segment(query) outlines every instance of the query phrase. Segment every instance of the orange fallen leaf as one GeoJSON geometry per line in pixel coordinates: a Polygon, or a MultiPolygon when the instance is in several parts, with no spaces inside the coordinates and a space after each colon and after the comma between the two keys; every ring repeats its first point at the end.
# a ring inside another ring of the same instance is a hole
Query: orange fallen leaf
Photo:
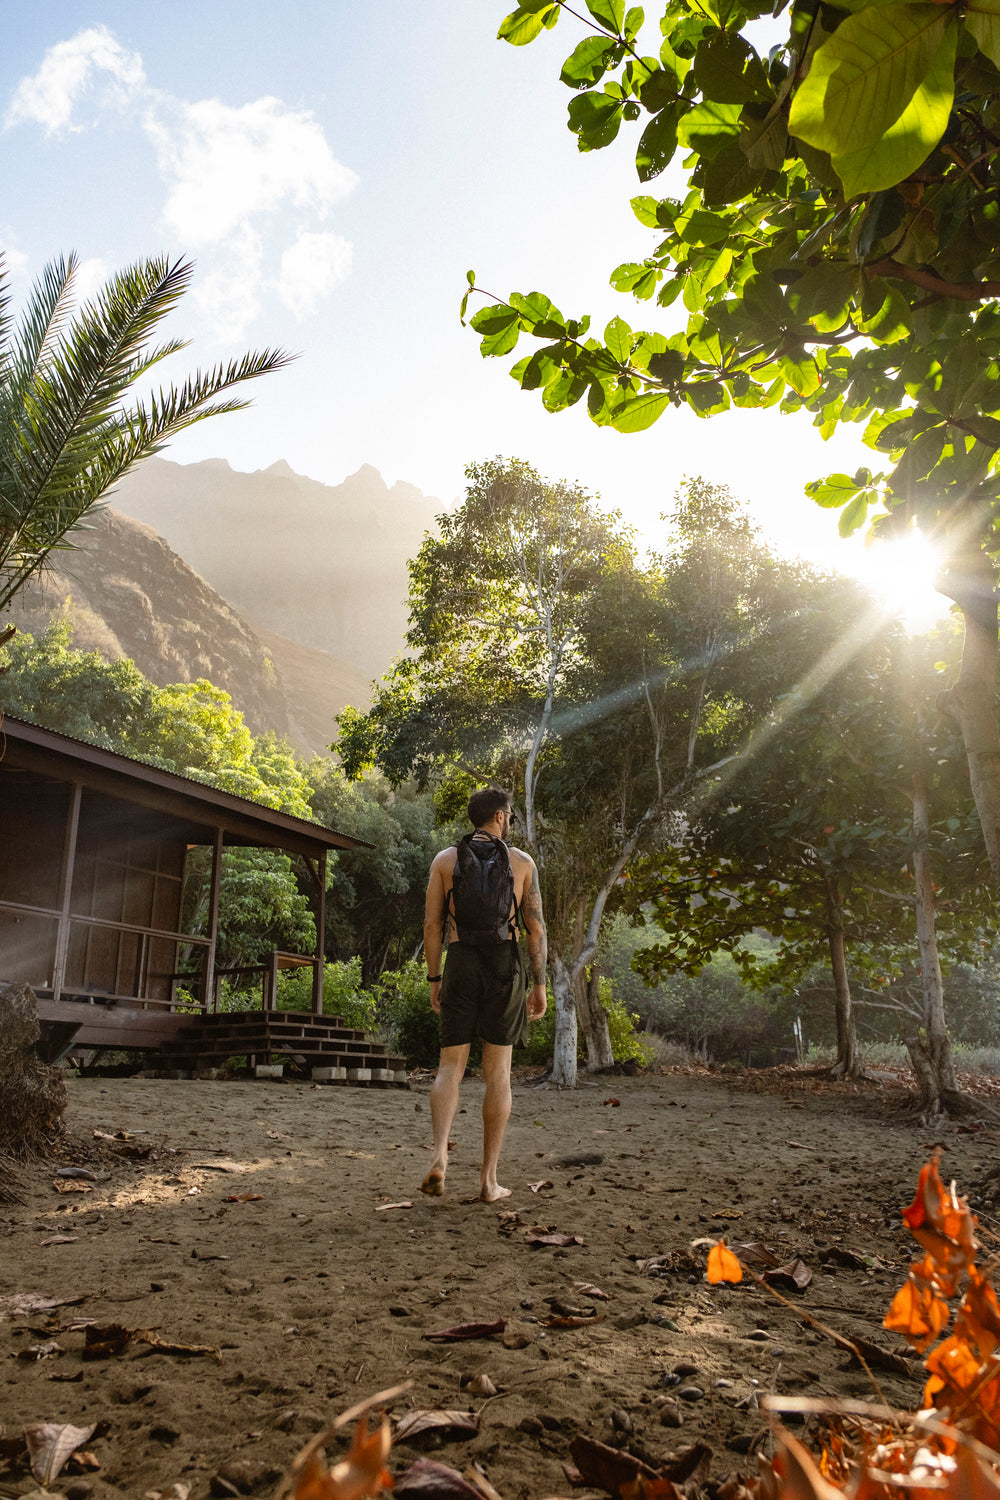
{"type": "Polygon", "coordinates": [[[224,1201],[229,1202],[237,1202],[242,1203],[256,1201],[263,1201],[263,1195],[254,1193],[247,1193],[238,1195],[228,1195],[224,1201]]]}
{"type": "Polygon", "coordinates": [[[707,1278],[710,1283],[717,1284],[722,1282],[737,1283],[743,1279],[743,1270],[737,1257],[720,1241],[712,1247],[708,1255],[707,1278]]]}
{"type": "Polygon", "coordinates": [[[391,1443],[389,1423],[384,1417],[378,1429],[369,1435],[367,1431],[367,1419],[363,1415],[357,1426],[351,1448],[346,1457],[328,1470],[318,1453],[311,1454],[296,1477],[292,1491],[293,1500],[360,1500],[392,1486],[392,1476],[385,1467],[391,1443]]]}

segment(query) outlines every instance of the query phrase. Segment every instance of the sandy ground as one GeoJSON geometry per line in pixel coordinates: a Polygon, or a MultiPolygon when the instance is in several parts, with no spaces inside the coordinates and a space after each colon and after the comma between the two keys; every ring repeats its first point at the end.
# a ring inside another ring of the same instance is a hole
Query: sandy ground
{"type": "MultiPolygon", "coordinates": [[[[28,1172],[23,1204],[0,1206],[0,1496],[36,1490],[23,1458],[22,1426],[36,1422],[99,1424],[87,1447],[99,1468],[70,1463],[51,1488],[78,1497],[143,1496],[182,1481],[196,1500],[210,1494],[271,1493],[291,1458],[324,1422],[376,1390],[412,1379],[391,1415],[424,1408],[478,1413],[477,1433],[418,1435],[393,1447],[394,1473],[426,1455],[464,1471],[477,1461],[503,1499],[573,1494],[564,1467],[580,1433],[657,1462],[701,1438],[712,1446],[711,1475],[753,1472],[766,1421],[755,1400],[762,1393],[865,1397],[874,1394],[865,1372],[831,1340],[753,1283],[715,1289],[705,1282],[703,1236],[766,1246],[780,1263],[799,1257],[814,1274],[805,1292],[783,1294],[837,1331],[895,1347],[879,1322],[912,1257],[900,1216],[932,1145],[944,1145],[942,1173],[966,1187],[997,1157],[997,1131],[901,1118],[887,1089],[820,1086],[797,1077],[671,1074],[597,1080],[568,1095],[518,1082],[500,1177],[513,1195],[496,1206],[476,1202],[481,1081],[466,1080],[445,1198],[431,1201],[416,1191],[431,1154],[427,1079],[407,1091],[367,1091],[284,1083],[70,1079],[64,1162],[91,1170],[90,1192],[57,1193],[52,1166],[28,1172]],[[104,1358],[84,1359],[87,1325],[150,1331],[167,1346],[208,1345],[213,1355],[124,1340],[104,1358]],[[461,1323],[503,1321],[504,1332],[464,1342],[436,1343],[424,1335],[461,1323]],[[66,1304],[10,1317],[11,1296],[27,1294],[66,1304]],[[581,1326],[545,1326],[555,1304],[594,1318],[581,1326]],[[530,1245],[538,1230],[576,1237],[583,1243],[530,1245]],[[486,1374],[498,1394],[472,1394],[468,1378],[486,1374]]],[[[886,1401],[915,1406],[921,1382],[915,1375],[875,1372],[886,1401]]]]}

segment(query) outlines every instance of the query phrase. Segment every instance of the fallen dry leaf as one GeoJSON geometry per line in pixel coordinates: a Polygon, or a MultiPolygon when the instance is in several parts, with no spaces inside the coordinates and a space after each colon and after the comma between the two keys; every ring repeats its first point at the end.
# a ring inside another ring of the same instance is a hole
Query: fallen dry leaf
{"type": "Polygon", "coordinates": [[[499,1319],[494,1322],[471,1322],[455,1325],[439,1330],[421,1335],[423,1340],[443,1342],[448,1341],[457,1341],[487,1337],[503,1333],[506,1328],[506,1320],[499,1319]]]}
{"type": "Polygon", "coordinates": [[[58,1475],[68,1460],[94,1433],[96,1423],[85,1427],[77,1427],[70,1424],[46,1423],[31,1423],[23,1428],[24,1440],[27,1446],[32,1472],[42,1485],[47,1487],[58,1475]]]}
{"type": "Polygon", "coordinates": [[[414,1409],[399,1419],[393,1437],[395,1443],[405,1442],[428,1431],[450,1431],[457,1436],[475,1436],[478,1432],[478,1416],[473,1412],[443,1409],[414,1409]]]}
{"type": "Polygon", "coordinates": [[[641,1476],[650,1481],[657,1479],[657,1472],[647,1464],[632,1455],[579,1434],[570,1444],[570,1452],[585,1484],[612,1494],[620,1493],[623,1485],[641,1476]]]}
{"type": "Polygon", "coordinates": [[[395,1478],[394,1495],[408,1497],[412,1500],[482,1500],[482,1491],[466,1480],[457,1470],[433,1460],[419,1459],[395,1478]]]}
{"type": "Polygon", "coordinates": [[[385,1418],[375,1432],[368,1434],[366,1416],[359,1420],[349,1454],[328,1471],[318,1451],[309,1453],[294,1479],[291,1491],[292,1500],[359,1500],[363,1497],[377,1494],[382,1488],[392,1488],[392,1476],[385,1467],[391,1442],[389,1425],[385,1418]]]}
{"type": "Polygon", "coordinates": [[[554,1187],[553,1181],[544,1179],[537,1182],[528,1184],[530,1191],[536,1194],[543,1189],[550,1189],[554,1187]]]}
{"type": "Polygon", "coordinates": [[[589,1297],[596,1300],[609,1301],[611,1296],[596,1286],[587,1282],[573,1281],[573,1288],[582,1296],[589,1297]]]}
{"type": "Polygon", "coordinates": [[[40,1242],[40,1247],[46,1247],[54,1245],[74,1243],[78,1242],[78,1236],[54,1235],[40,1242]]]}
{"type": "Polygon", "coordinates": [[[717,1284],[722,1282],[737,1283],[743,1279],[743,1271],[738,1258],[720,1241],[709,1250],[707,1273],[707,1280],[712,1284],[717,1284]]]}
{"type": "Polygon", "coordinates": [[[765,1283],[792,1291],[804,1291],[812,1281],[813,1273],[800,1259],[796,1258],[785,1264],[763,1272],[762,1278],[765,1283]]]}
{"type": "Polygon", "coordinates": [[[79,1193],[89,1193],[93,1191],[92,1185],[85,1181],[77,1179],[55,1179],[52,1184],[54,1189],[60,1194],[79,1193]]]}
{"type": "Polygon", "coordinates": [[[263,1195],[255,1193],[247,1193],[236,1195],[229,1195],[222,1201],[229,1202],[236,1202],[243,1203],[257,1201],[263,1201],[263,1195]]]}
{"type": "Polygon", "coordinates": [[[410,1199],[401,1201],[377,1205],[375,1209],[376,1212],[386,1211],[396,1209],[409,1209],[413,1207],[413,1203],[410,1199]]]}
{"type": "Polygon", "coordinates": [[[552,1328],[576,1328],[595,1325],[603,1321],[603,1315],[595,1312],[588,1315],[576,1314],[563,1314],[553,1313],[539,1319],[541,1326],[552,1328]]]}
{"type": "Polygon", "coordinates": [[[40,1312],[45,1312],[62,1307],[78,1305],[86,1300],[84,1296],[69,1298],[55,1298],[33,1293],[13,1293],[0,1298],[0,1320],[6,1321],[40,1312]]]}
{"type": "Polygon", "coordinates": [[[620,1107],[621,1102],[618,1098],[610,1097],[603,1102],[604,1107],[620,1107]]]}
{"type": "Polygon", "coordinates": [[[38,1361],[59,1355],[65,1352],[58,1342],[53,1340],[47,1342],[29,1346],[19,1351],[15,1358],[24,1362],[38,1361]]]}

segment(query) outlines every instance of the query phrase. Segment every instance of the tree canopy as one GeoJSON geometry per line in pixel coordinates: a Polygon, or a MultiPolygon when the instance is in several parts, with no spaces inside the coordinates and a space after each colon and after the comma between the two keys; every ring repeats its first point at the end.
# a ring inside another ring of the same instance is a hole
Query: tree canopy
{"type": "MultiPolygon", "coordinates": [[[[618,316],[595,338],[584,315],[564,316],[542,291],[494,297],[471,318],[485,357],[512,355],[524,334],[539,342],[511,370],[553,412],[583,400],[593,421],[628,432],[645,428],[681,403],[705,417],[739,406],[807,410],[822,437],[857,423],[881,467],[815,480],[806,488],[821,505],[840,509],[844,535],[864,525],[874,506],[882,533],[919,525],[942,549],[939,587],[961,605],[967,648],[946,704],[962,726],[973,790],[995,882],[1000,884],[1000,739],[994,697],[997,666],[997,563],[1000,552],[1000,344],[996,118],[1000,103],[1000,19],[989,0],[960,5],[929,0],[804,0],[790,8],[784,34],[765,52],[757,45],[768,6],[757,0],[658,0],[659,41],[653,54],[645,12],[620,0],[586,0],[586,12],[561,0],[525,0],[501,23],[500,38],[520,47],[567,16],[587,28],[562,67],[561,80],[572,91],[568,121],[582,152],[606,147],[626,124],[642,125],[634,162],[641,183],[652,184],[680,151],[688,176],[685,194],[633,197],[634,214],[656,237],[647,257],[612,270],[611,286],[660,313],[663,326],[639,330],[618,316]]],[[[461,313],[480,286],[472,271],[461,313]]]]}

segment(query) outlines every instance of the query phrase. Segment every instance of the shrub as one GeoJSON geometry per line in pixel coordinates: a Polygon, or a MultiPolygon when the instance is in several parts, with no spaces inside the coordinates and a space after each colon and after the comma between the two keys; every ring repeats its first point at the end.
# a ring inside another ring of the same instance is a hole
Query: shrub
{"type": "MultiPolygon", "coordinates": [[[[646,1067],[652,1059],[653,1051],[650,1042],[635,1031],[640,1017],[629,1010],[623,1002],[615,998],[610,981],[603,977],[600,980],[600,998],[608,1017],[609,1037],[615,1062],[634,1060],[646,1067]]],[[[555,1006],[553,994],[548,990],[548,1003],[545,1015],[538,1021],[530,1023],[527,1046],[518,1052],[518,1059],[537,1065],[545,1064],[553,1054],[555,1037],[555,1006]]],[[[578,1039],[578,1059],[585,1057],[585,1041],[581,1030],[578,1039]]]]}
{"type": "MultiPolygon", "coordinates": [[[[347,1026],[369,1032],[379,1029],[376,996],[361,987],[361,957],[355,957],[346,962],[329,962],[324,967],[323,992],[323,1015],[342,1017],[347,1026]]],[[[306,966],[279,972],[276,1003],[278,1009],[303,1012],[311,1011],[313,970],[306,966]]]]}
{"type": "Polygon", "coordinates": [[[437,1064],[440,1047],[439,1020],[431,1005],[422,960],[410,960],[398,970],[384,972],[373,988],[378,1015],[388,1035],[389,1045],[393,1051],[404,1056],[411,1066],[431,1067],[437,1064]]]}

